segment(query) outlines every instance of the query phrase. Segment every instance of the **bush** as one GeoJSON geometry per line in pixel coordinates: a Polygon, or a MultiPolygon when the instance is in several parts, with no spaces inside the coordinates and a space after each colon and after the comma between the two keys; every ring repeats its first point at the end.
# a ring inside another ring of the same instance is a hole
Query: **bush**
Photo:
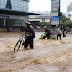
{"type": "Polygon", "coordinates": [[[70,27],[66,27],[68,33],[69,31],[70,33],[71,29],[70,27]]]}
{"type": "Polygon", "coordinates": [[[40,25],[41,27],[46,26],[49,28],[51,28],[51,24],[47,22],[40,22],[40,25]]]}

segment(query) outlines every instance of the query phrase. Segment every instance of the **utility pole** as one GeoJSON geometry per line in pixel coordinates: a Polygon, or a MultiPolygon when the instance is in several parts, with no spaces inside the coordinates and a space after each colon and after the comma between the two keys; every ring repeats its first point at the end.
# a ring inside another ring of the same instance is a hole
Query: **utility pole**
{"type": "Polygon", "coordinates": [[[59,13],[60,11],[60,0],[59,1],[59,13]]]}
{"type": "Polygon", "coordinates": [[[60,15],[61,17],[60,6],[61,0],[59,0],[59,13],[58,11],[59,17],[59,27],[60,25],[60,15]]]}

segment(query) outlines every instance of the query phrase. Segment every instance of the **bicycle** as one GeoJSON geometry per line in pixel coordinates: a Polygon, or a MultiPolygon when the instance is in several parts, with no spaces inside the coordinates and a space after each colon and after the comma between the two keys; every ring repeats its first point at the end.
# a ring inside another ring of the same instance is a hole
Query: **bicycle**
{"type": "Polygon", "coordinates": [[[25,39],[25,34],[22,34],[18,41],[17,42],[14,48],[14,51],[18,51],[22,43],[23,46],[25,42],[24,37],[25,39]]]}

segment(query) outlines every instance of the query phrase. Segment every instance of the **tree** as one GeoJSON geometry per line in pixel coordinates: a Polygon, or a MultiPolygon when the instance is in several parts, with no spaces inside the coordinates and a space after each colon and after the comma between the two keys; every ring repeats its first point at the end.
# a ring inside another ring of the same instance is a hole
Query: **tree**
{"type": "Polygon", "coordinates": [[[60,24],[63,24],[63,26],[67,26],[70,22],[70,18],[66,18],[68,17],[62,15],[60,19],[60,24]]]}

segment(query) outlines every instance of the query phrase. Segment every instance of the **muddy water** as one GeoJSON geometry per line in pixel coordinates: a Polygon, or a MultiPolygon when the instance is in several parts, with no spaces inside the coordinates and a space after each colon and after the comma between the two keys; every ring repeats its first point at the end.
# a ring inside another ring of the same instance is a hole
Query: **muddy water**
{"type": "Polygon", "coordinates": [[[26,51],[22,45],[20,49],[18,52],[13,52],[13,50],[14,46],[18,39],[20,35],[21,34],[15,33],[0,33],[0,72],[72,72],[72,35],[70,34],[68,34],[66,38],[62,38],[62,40],[46,40],[48,39],[43,40],[39,40],[39,38],[42,33],[38,33],[40,32],[36,33],[36,38],[34,40],[34,48],[33,50],[29,49],[29,46],[27,50],[26,51]]]}

